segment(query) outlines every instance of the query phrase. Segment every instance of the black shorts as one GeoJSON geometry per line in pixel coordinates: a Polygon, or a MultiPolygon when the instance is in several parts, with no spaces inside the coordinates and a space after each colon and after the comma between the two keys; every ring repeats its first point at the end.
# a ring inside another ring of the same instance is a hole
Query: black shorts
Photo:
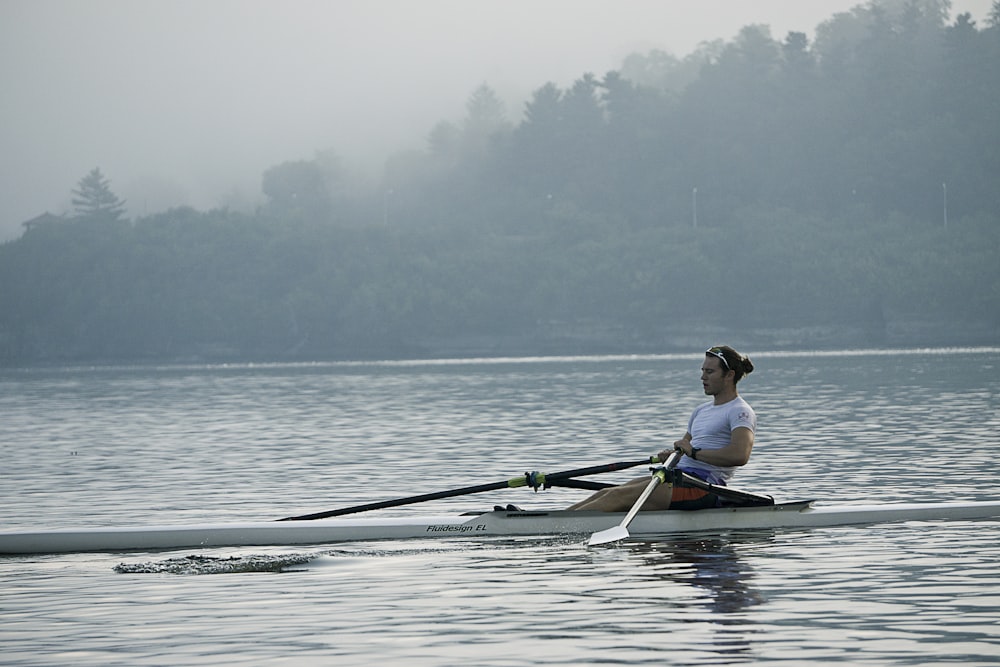
{"type": "Polygon", "coordinates": [[[682,486],[675,484],[672,490],[671,502],[668,509],[685,511],[712,508],[719,506],[719,497],[714,494],[708,492],[694,487],[682,486]]]}
{"type": "MultiPolygon", "coordinates": [[[[670,506],[669,509],[686,511],[712,508],[720,506],[720,500],[719,496],[699,488],[685,485],[679,476],[673,486],[670,506]]],[[[691,476],[689,471],[684,471],[691,476]]]]}

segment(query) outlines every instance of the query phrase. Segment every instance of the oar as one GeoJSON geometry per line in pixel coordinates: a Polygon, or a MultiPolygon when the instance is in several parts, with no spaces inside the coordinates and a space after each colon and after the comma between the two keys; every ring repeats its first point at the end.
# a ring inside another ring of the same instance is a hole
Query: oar
{"type": "Polygon", "coordinates": [[[771,496],[764,496],[709,483],[682,471],[679,474],[682,482],[687,486],[698,488],[718,496],[738,501],[740,506],[769,506],[774,505],[774,498],[771,496]]]}
{"type": "Polygon", "coordinates": [[[377,502],[316,513],[280,519],[280,521],[298,521],[319,519],[428,501],[509,488],[530,486],[536,489],[547,486],[551,483],[575,477],[611,472],[641,465],[659,462],[653,456],[642,460],[611,463],[547,474],[534,472],[507,480],[402,498],[377,502]]]}
{"type": "Polygon", "coordinates": [[[600,545],[629,538],[628,526],[653,492],[660,484],[666,482],[667,471],[673,468],[679,461],[682,455],[681,451],[675,451],[669,456],[665,465],[654,470],[650,481],[619,525],[593,534],[588,542],[588,546],[600,545]]]}

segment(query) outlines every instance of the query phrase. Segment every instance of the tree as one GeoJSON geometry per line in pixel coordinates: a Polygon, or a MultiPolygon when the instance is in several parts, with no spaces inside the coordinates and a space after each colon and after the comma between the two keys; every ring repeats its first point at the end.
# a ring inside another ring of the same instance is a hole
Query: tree
{"type": "Polygon", "coordinates": [[[314,221],[329,218],[332,212],[332,202],[330,190],[331,177],[328,173],[330,165],[325,168],[316,160],[299,160],[285,162],[266,170],[262,177],[262,192],[268,197],[271,210],[288,214],[294,213],[314,221]]]}
{"type": "Polygon", "coordinates": [[[461,133],[454,123],[447,121],[439,121],[431,130],[427,138],[429,150],[432,156],[444,161],[451,161],[458,153],[461,133]]]}
{"type": "Polygon", "coordinates": [[[510,125],[506,118],[505,106],[493,89],[485,84],[481,84],[471,95],[466,104],[467,115],[464,120],[462,130],[465,149],[470,156],[481,157],[487,154],[492,142],[499,136],[510,131],[510,125]]]}
{"type": "Polygon", "coordinates": [[[121,199],[110,190],[110,181],[104,176],[99,167],[96,167],[80,180],[78,184],[78,189],[71,191],[76,196],[71,200],[79,217],[98,218],[114,221],[120,220],[124,213],[125,200],[121,199]]]}

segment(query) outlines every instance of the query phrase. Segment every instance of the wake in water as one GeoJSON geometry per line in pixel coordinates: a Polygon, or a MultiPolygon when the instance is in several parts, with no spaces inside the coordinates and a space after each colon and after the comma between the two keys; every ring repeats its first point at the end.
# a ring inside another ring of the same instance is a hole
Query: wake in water
{"type": "Polygon", "coordinates": [[[283,572],[292,567],[305,564],[316,558],[317,554],[303,555],[259,555],[220,557],[192,555],[155,562],[135,563],[121,563],[114,567],[115,572],[125,574],[143,573],[191,575],[266,572],[283,572]]]}
{"type": "MultiPolygon", "coordinates": [[[[342,550],[338,549],[320,553],[271,555],[255,554],[239,556],[212,556],[192,555],[170,558],[160,561],[153,561],[137,563],[120,563],[113,568],[116,573],[125,574],[162,574],[195,575],[270,572],[280,573],[290,571],[291,567],[299,571],[301,566],[320,567],[334,563],[339,565],[354,564],[359,560],[405,554],[406,550],[398,549],[342,550]]],[[[425,555],[428,550],[413,549],[411,553],[425,555]]]]}
{"type": "Polygon", "coordinates": [[[433,558],[434,554],[488,552],[495,554],[509,552],[516,553],[527,545],[540,549],[581,545],[578,538],[554,537],[549,539],[539,538],[506,538],[445,544],[420,542],[394,546],[386,545],[378,548],[334,549],[313,553],[268,555],[256,554],[237,556],[213,556],[191,555],[138,563],[120,563],[112,569],[118,574],[166,574],[189,575],[303,571],[334,567],[345,572],[371,567],[380,569],[384,567],[383,558],[433,558]]]}

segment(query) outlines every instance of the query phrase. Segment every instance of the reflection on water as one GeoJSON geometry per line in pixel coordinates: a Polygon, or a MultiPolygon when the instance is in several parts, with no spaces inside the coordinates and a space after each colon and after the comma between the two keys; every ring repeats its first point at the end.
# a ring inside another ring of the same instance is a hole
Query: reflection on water
{"type": "Polygon", "coordinates": [[[700,617],[716,626],[710,640],[712,651],[734,663],[739,657],[751,658],[751,621],[743,612],[764,602],[763,594],[753,584],[754,573],[752,567],[740,555],[740,549],[754,543],[766,544],[774,538],[774,531],[746,531],[722,535],[665,536],[623,543],[621,548],[638,557],[647,568],[636,573],[640,576],[652,577],[673,582],[702,591],[705,595],[704,607],[708,614],[700,617]]]}
{"type": "MultiPolygon", "coordinates": [[[[622,548],[640,557],[643,563],[653,566],[650,575],[700,588],[710,594],[712,611],[723,612],[737,612],[760,603],[760,594],[750,585],[753,574],[752,568],[739,556],[739,552],[729,535],[680,536],[669,535],[658,538],[646,538],[641,541],[630,541],[623,543],[622,548]]],[[[738,534],[737,540],[741,546],[751,541],[762,543],[770,542],[773,538],[773,531],[749,531],[738,534]]]]}

